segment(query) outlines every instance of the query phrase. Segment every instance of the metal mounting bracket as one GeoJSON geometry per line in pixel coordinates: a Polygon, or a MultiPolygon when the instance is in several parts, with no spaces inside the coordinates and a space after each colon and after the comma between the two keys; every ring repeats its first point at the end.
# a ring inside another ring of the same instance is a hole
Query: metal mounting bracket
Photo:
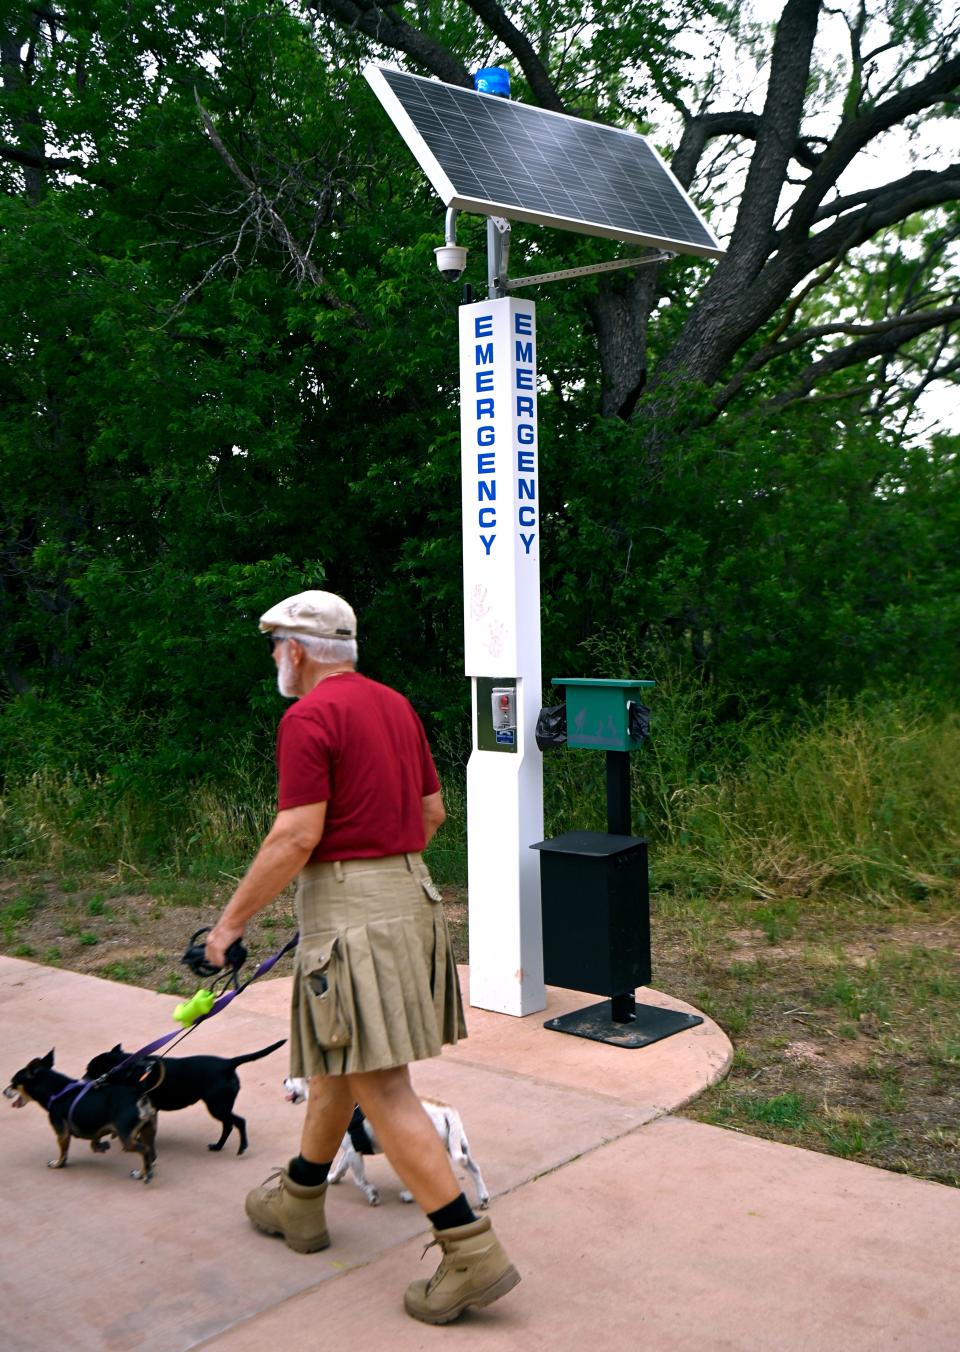
{"type": "Polygon", "coordinates": [[[570,279],[618,270],[643,266],[669,261],[677,255],[667,252],[660,252],[642,257],[618,260],[550,272],[501,281],[501,286],[510,291],[529,286],[538,285],[554,281],[570,279]]]}

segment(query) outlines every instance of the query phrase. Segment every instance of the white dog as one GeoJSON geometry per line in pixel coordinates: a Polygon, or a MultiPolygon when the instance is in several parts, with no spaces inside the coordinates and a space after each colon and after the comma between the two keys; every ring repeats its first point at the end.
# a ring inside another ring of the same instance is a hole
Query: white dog
{"type": "MultiPolygon", "coordinates": [[[[348,1170],[372,1207],[380,1203],[379,1191],[366,1179],[363,1156],[383,1153],[371,1124],[357,1107],[328,1176],[328,1183],[337,1184],[348,1170]]],[[[420,1099],[454,1166],[461,1163],[469,1172],[475,1182],[478,1209],[487,1209],[490,1198],[479,1167],[471,1156],[469,1144],[459,1113],[447,1104],[431,1099],[420,1099]]],[[[293,1103],[303,1103],[308,1097],[308,1081],[300,1078],[285,1078],[284,1083],[287,1100],[293,1103]]],[[[400,1200],[408,1203],[414,1201],[411,1192],[404,1190],[400,1194],[400,1200]]]]}

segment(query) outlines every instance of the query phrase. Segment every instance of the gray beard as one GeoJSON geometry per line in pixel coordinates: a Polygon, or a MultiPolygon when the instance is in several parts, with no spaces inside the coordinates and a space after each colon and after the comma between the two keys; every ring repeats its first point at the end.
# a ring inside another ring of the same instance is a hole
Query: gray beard
{"type": "Polygon", "coordinates": [[[292,699],[298,698],[299,692],[291,687],[294,677],[289,660],[286,655],[286,648],[281,654],[277,672],[277,685],[279,693],[285,698],[292,699]]]}

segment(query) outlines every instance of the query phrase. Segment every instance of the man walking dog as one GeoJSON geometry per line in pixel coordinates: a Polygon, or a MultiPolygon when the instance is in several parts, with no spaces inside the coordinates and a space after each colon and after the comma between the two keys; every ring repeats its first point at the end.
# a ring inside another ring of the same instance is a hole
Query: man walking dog
{"type": "Polygon", "coordinates": [[[245,924],[299,874],[296,899],[300,931],[291,1012],[291,1075],[310,1078],[310,1089],[299,1154],[272,1180],[247,1194],[246,1211],[254,1225],[300,1253],[321,1250],[330,1243],[325,1217],[326,1177],[357,1103],[377,1133],[387,1159],[428,1216],[443,1257],[432,1279],[412,1282],[405,1293],[405,1308],[411,1316],[436,1325],[452,1321],[468,1307],[490,1304],[521,1280],[484,1216],[478,1219],[461,1191],[439,1138],[412,1087],[407,1066],[465,1035],[461,997],[440,897],[420,856],[445,817],[439,782],[421,723],[403,695],[356,672],[356,617],[347,602],[328,592],[307,590],[267,610],[258,623],[270,641],[281,694],[296,701],[281,718],[277,741],[279,791],[277,819],[207,940],[206,956],[223,967],[227,947],[244,933],[245,924]]]}

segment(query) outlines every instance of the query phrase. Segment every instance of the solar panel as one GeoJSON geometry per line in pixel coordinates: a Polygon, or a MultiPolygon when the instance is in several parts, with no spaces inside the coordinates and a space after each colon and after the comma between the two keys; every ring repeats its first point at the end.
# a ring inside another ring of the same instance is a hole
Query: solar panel
{"type": "Polygon", "coordinates": [[[655,149],[641,135],[371,64],[364,70],[367,80],[445,205],[485,215],[494,215],[701,256],[722,257],[725,250],[655,149]]]}

